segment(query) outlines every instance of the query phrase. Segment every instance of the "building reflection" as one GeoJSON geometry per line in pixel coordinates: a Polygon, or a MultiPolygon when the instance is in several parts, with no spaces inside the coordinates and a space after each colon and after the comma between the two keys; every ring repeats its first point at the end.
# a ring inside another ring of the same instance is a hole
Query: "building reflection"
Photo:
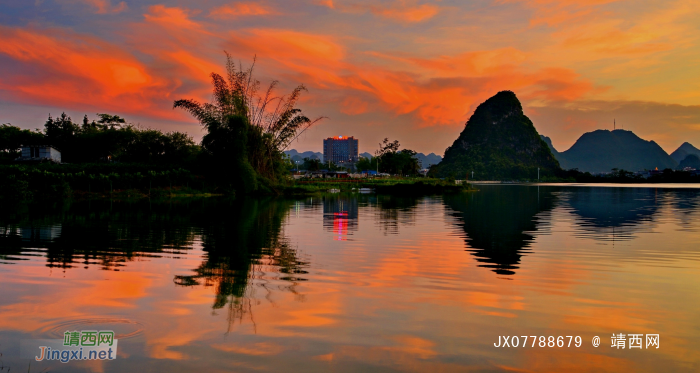
{"type": "Polygon", "coordinates": [[[35,242],[33,243],[51,242],[55,240],[60,237],[62,228],[61,224],[54,224],[56,225],[42,226],[26,226],[19,228],[18,233],[21,237],[23,242],[35,242]]]}
{"type": "Polygon", "coordinates": [[[358,199],[354,197],[350,196],[331,195],[323,198],[323,225],[326,231],[333,232],[335,240],[344,241],[348,239],[348,235],[352,232],[357,231],[358,227],[358,199]]]}

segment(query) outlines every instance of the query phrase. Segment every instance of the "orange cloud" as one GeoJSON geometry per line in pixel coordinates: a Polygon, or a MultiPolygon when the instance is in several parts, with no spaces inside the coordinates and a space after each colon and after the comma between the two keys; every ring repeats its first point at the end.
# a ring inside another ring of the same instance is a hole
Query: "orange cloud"
{"type": "Polygon", "coordinates": [[[167,7],[163,5],[156,5],[149,7],[149,13],[144,14],[144,18],[148,21],[164,27],[173,27],[189,29],[196,29],[200,28],[200,25],[190,19],[190,13],[187,9],[175,7],[167,7]]]}
{"type": "Polygon", "coordinates": [[[521,99],[547,101],[568,101],[577,99],[593,90],[593,85],[571,70],[558,68],[548,68],[529,70],[518,66],[526,61],[526,54],[513,49],[466,53],[454,57],[444,56],[433,59],[389,56],[389,60],[401,62],[412,73],[399,73],[374,69],[361,69],[357,70],[378,97],[399,114],[415,113],[422,121],[422,126],[461,124],[468,114],[481,102],[500,90],[511,89],[517,92],[521,99]]]}
{"type": "MultiPolygon", "coordinates": [[[[257,77],[265,82],[276,78],[289,85],[303,83],[311,89],[302,104],[337,120],[362,113],[366,123],[410,122],[414,127],[461,126],[477,105],[501,89],[515,90],[527,109],[595,99],[681,102],[692,106],[699,97],[691,79],[698,70],[691,62],[698,58],[693,20],[700,12],[700,3],[684,0],[660,3],[651,11],[610,0],[502,0],[492,16],[514,22],[502,22],[512,29],[475,18],[458,34],[449,16],[470,17],[457,6],[446,12],[442,3],[413,0],[397,0],[378,4],[367,0],[313,1],[330,9],[319,26],[309,27],[303,19],[304,5],[299,6],[300,19],[270,26],[270,17],[247,17],[245,26],[213,22],[212,18],[275,15],[277,9],[246,0],[241,3],[230,1],[201,15],[195,10],[164,4],[149,6],[116,35],[103,39],[67,31],[22,27],[1,28],[0,56],[14,65],[12,72],[0,72],[0,93],[6,101],[79,108],[101,106],[106,110],[140,113],[153,118],[185,118],[184,114],[171,111],[172,100],[187,97],[210,100],[209,72],[223,72],[223,49],[245,62],[258,55],[257,77]],[[435,18],[439,14],[446,15],[439,26],[421,25],[419,32],[403,26],[401,33],[389,33],[393,23],[371,21],[372,16],[413,24],[435,18]],[[342,24],[348,13],[367,17],[353,17],[353,24],[342,24]],[[509,19],[515,9],[518,19],[509,19]],[[62,94],[50,87],[61,86],[62,94]]],[[[86,4],[99,13],[118,11],[120,0],[56,0],[86,4]]],[[[560,124],[574,123],[584,115],[571,111],[560,124]]]]}
{"type": "Polygon", "coordinates": [[[374,57],[393,62],[385,68],[382,64],[357,63],[351,62],[344,46],[335,39],[325,36],[281,30],[259,29],[231,35],[231,49],[257,55],[263,63],[284,74],[297,75],[293,80],[304,81],[318,89],[344,90],[347,98],[341,101],[340,112],[351,115],[362,113],[367,110],[366,100],[355,99],[357,94],[374,96],[382,108],[396,115],[412,114],[425,127],[440,125],[461,125],[476,105],[502,89],[514,89],[522,98],[544,102],[574,100],[593,90],[593,84],[582,78],[572,70],[560,68],[544,68],[536,69],[520,67],[527,61],[528,55],[513,48],[490,51],[471,52],[453,56],[443,56],[431,59],[373,53],[374,57]]]}
{"type": "Polygon", "coordinates": [[[251,2],[249,3],[238,3],[228,4],[211,10],[210,16],[218,18],[232,18],[242,16],[255,16],[277,14],[273,10],[268,7],[255,3],[251,2]]]}
{"type": "Polygon", "coordinates": [[[368,103],[356,97],[352,96],[348,96],[343,100],[341,112],[350,115],[356,115],[366,113],[368,108],[368,103]]]}
{"type": "Polygon", "coordinates": [[[357,2],[345,4],[336,4],[331,0],[318,0],[316,4],[339,10],[346,13],[362,13],[369,12],[375,15],[396,20],[403,22],[421,22],[431,18],[439,13],[440,8],[431,4],[426,4],[416,5],[415,1],[401,0],[396,1],[388,5],[378,5],[374,2],[367,3],[361,2],[357,2]]]}
{"type": "Polygon", "coordinates": [[[325,6],[332,9],[335,9],[335,4],[334,6],[333,0],[317,0],[315,4],[325,6]]]}
{"type": "Polygon", "coordinates": [[[406,22],[420,22],[432,18],[439,12],[439,8],[437,6],[429,4],[423,4],[419,6],[407,7],[401,6],[393,8],[389,8],[374,6],[370,8],[373,14],[406,22]]]}
{"type": "Polygon", "coordinates": [[[585,17],[594,17],[593,13],[599,9],[599,6],[620,1],[621,0],[502,0],[503,3],[522,3],[527,7],[534,10],[534,15],[530,20],[530,26],[546,25],[550,27],[555,27],[575,20],[579,20],[585,17]]]}
{"type": "Polygon", "coordinates": [[[559,0],[512,0],[512,2],[521,2],[535,11],[530,21],[531,26],[544,25],[558,28],[550,36],[555,43],[552,47],[559,50],[565,49],[568,53],[561,57],[567,56],[576,61],[615,57],[644,56],[694,45],[698,39],[694,32],[694,19],[700,12],[700,4],[683,0],[668,3],[652,12],[635,12],[631,9],[604,7],[620,0],[597,0],[581,1],[559,0]]]}
{"type": "Polygon", "coordinates": [[[343,80],[338,74],[343,68],[346,55],[345,48],[333,38],[328,36],[277,29],[251,29],[244,32],[232,33],[226,48],[247,56],[258,55],[261,64],[279,72],[275,75],[290,73],[297,75],[302,75],[304,79],[298,80],[318,87],[325,88],[344,85],[343,80]]]}
{"type": "Polygon", "coordinates": [[[0,53],[24,64],[24,69],[41,71],[41,78],[37,79],[32,73],[5,76],[0,85],[0,89],[11,92],[19,99],[47,105],[86,106],[100,106],[136,112],[149,110],[149,114],[163,109],[152,107],[153,101],[148,97],[166,86],[165,80],[152,74],[147,67],[128,53],[115,46],[93,38],[63,32],[56,30],[25,30],[0,26],[0,53]]]}

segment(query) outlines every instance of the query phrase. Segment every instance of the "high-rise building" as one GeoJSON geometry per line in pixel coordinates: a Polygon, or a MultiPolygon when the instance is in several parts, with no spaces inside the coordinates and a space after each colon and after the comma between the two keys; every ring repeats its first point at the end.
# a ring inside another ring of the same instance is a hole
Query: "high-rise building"
{"type": "Polygon", "coordinates": [[[359,150],[358,140],[353,137],[341,136],[338,136],[329,138],[323,140],[323,148],[324,162],[333,162],[334,164],[355,163],[358,159],[358,148],[359,150]]]}

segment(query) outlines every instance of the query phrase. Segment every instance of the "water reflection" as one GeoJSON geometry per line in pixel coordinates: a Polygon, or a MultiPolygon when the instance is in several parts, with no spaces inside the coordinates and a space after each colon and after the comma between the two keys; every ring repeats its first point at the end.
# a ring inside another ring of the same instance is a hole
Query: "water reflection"
{"type": "MultiPolygon", "coordinates": [[[[694,223],[696,222],[699,215],[698,213],[700,205],[700,190],[694,189],[679,189],[672,192],[672,205],[676,213],[676,215],[683,230],[697,231],[697,228],[694,223]]],[[[671,194],[663,190],[661,190],[666,194],[671,194]]]]}
{"type": "Polygon", "coordinates": [[[323,209],[323,225],[326,230],[334,233],[334,239],[337,241],[344,241],[348,239],[348,235],[358,229],[358,200],[355,196],[349,195],[332,194],[322,197],[323,209]]]}
{"type": "Polygon", "coordinates": [[[20,360],[16,341],[35,338],[60,338],[65,329],[114,329],[120,337],[118,360],[99,364],[46,362],[30,370],[97,372],[286,371],[697,371],[699,359],[691,348],[700,344],[696,311],[700,306],[696,279],[700,264],[697,248],[700,206],[697,192],[632,190],[604,193],[569,187],[484,186],[479,192],[445,197],[405,198],[377,195],[336,195],[298,200],[174,200],[170,203],[77,203],[62,206],[29,208],[18,212],[0,209],[0,294],[0,351],[13,372],[27,370],[27,361],[20,360]],[[498,335],[581,335],[586,342],[580,349],[494,349],[498,335]],[[635,351],[591,347],[592,336],[608,336],[612,333],[661,333],[661,350],[635,351]],[[608,228],[635,227],[633,238],[613,247],[604,235],[608,228]],[[340,219],[346,219],[345,229],[335,230],[340,219]]]}
{"type": "Polygon", "coordinates": [[[416,218],[415,210],[419,203],[426,199],[417,197],[403,196],[378,195],[373,202],[378,209],[378,220],[379,226],[385,234],[400,234],[399,226],[414,226],[416,218]]]}
{"type": "Polygon", "coordinates": [[[102,201],[50,206],[24,206],[19,210],[3,210],[0,216],[0,258],[10,262],[23,259],[23,257],[38,255],[45,256],[48,267],[66,269],[99,264],[103,269],[118,270],[128,262],[145,257],[159,257],[163,255],[175,255],[192,247],[195,231],[189,227],[185,211],[189,208],[189,204],[178,205],[120,204],[112,204],[102,201]]]}
{"type": "Polygon", "coordinates": [[[661,203],[658,190],[650,188],[591,188],[579,188],[575,191],[569,190],[561,194],[566,204],[579,219],[579,236],[592,238],[603,241],[624,240],[633,239],[635,231],[644,230],[649,231],[653,228],[652,219],[658,213],[661,203]]]}
{"type": "Polygon", "coordinates": [[[251,307],[245,305],[252,290],[250,284],[255,282],[268,293],[272,288],[265,284],[271,280],[282,281],[288,284],[274,288],[294,292],[295,284],[304,280],[302,276],[308,263],[299,258],[296,251],[283,236],[282,226],[293,202],[284,200],[265,200],[242,199],[233,201],[207,200],[191,200],[162,203],[139,202],[135,203],[84,202],[47,210],[38,206],[30,207],[22,213],[7,212],[0,216],[0,260],[7,264],[33,256],[45,256],[47,266],[66,270],[80,266],[87,268],[91,265],[98,265],[105,270],[119,270],[136,259],[175,257],[200,246],[205,255],[203,262],[189,274],[174,275],[174,282],[180,286],[197,286],[214,287],[216,295],[212,308],[219,309],[229,304],[233,319],[239,318],[251,307]]]}
{"type": "Polygon", "coordinates": [[[289,291],[296,294],[295,288],[298,282],[306,280],[301,276],[308,272],[304,269],[309,263],[299,258],[296,251],[283,236],[282,225],[293,202],[285,200],[269,200],[265,201],[245,199],[215,213],[208,212],[196,222],[202,227],[202,249],[207,255],[201,265],[194,270],[192,275],[176,275],[174,281],[181,286],[194,286],[199,285],[215,287],[216,298],[212,308],[217,309],[229,305],[229,322],[241,319],[252,311],[252,301],[256,298],[255,291],[259,290],[268,293],[275,289],[289,291]],[[267,285],[274,280],[286,281],[287,285],[273,287],[267,285]]]}
{"type": "Polygon", "coordinates": [[[519,267],[521,258],[533,242],[533,232],[547,228],[543,224],[547,220],[536,217],[540,213],[551,210],[556,204],[557,196],[552,191],[536,187],[498,186],[480,186],[482,192],[444,196],[444,202],[452,210],[451,214],[457,218],[457,224],[466,232],[465,241],[469,252],[476,257],[481,267],[491,268],[495,273],[503,275],[513,275],[519,267]]]}

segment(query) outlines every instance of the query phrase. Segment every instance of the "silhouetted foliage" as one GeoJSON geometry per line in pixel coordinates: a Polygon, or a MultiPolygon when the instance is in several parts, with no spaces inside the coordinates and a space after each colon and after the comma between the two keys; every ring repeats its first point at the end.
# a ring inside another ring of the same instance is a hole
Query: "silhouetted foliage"
{"type": "Polygon", "coordinates": [[[40,132],[21,129],[8,123],[0,125],[0,162],[8,162],[20,157],[20,147],[23,145],[41,145],[44,141],[44,135],[40,132]]]}
{"type": "Polygon", "coordinates": [[[158,164],[176,164],[180,166],[190,166],[196,159],[199,149],[188,134],[180,132],[170,132],[164,133],[158,130],[141,128],[130,124],[126,124],[126,120],[117,115],[103,114],[98,114],[99,119],[90,121],[87,115],[84,116],[82,125],[75,124],[70,117],[63,113],[56,120],[50,116],[44,126],[44,136],[38,136],[33,133],[31,140],[24,140],[23,145],[38,144],[52,145],[62,152],[62,161],[68,163],[85,163],[103,161],[111,161],[158,164]]]}
{"type": "Polygon", "coordinates": [[[319,159],[315,158],[308,158],[308,157],[303,159],[303,164],[301,167],[302,169],[310,171],[317,171],[321,169],[321,162],[319,159]]]}
{"type": "Polygon", "coordinates": [[[386,137],[379,145],[379,149],[375,152],[375,156],[370,160],[363,159],[359,161],[357,167],[361,170],[371,170],[373,165],[376,167],[378,161],[379,172],[404,175],[417,175],[421,169],[418,160],[415,158],[416,152],[409,149],[400,150],[400,144],[397,139],[392,142],[386,137]]]}
{"type": "Polygon", "coordinates": [[[286,149],[288,145],[306,130],[322,118],[311,120],[302,114],[302,110],[295,107],[302,92],[307,89],[302,85],[298,86],[288,96],[275,96],[274,91],[278,83],[274,81],[270,84],[264,95],[259,95],[260,82],[253,77],[255,61],[248,69],[237,67],[227,52],[226,79],[217,73],[211,72],[213,88],[213,102],[204,104],[192,99],[176,100],[173,107],[185,109],[201,123],[209,133],[215,132],[217,136],[246,136],[245,141],[233,139],[219,139],[203,142],[203,147],[213,157],[224,157],[216,143],[223,142],[231,146],[245,145],[246,158],[236,163],[234,167],[246,167],[242,163],[249,163],[257,174],[272,181],[277,181],[288,170],[288,165],[282,152],[286,149]],[[230,117],[239,117],[235,122],[247,128],[243,131],[226,129],[230,117]]]}

